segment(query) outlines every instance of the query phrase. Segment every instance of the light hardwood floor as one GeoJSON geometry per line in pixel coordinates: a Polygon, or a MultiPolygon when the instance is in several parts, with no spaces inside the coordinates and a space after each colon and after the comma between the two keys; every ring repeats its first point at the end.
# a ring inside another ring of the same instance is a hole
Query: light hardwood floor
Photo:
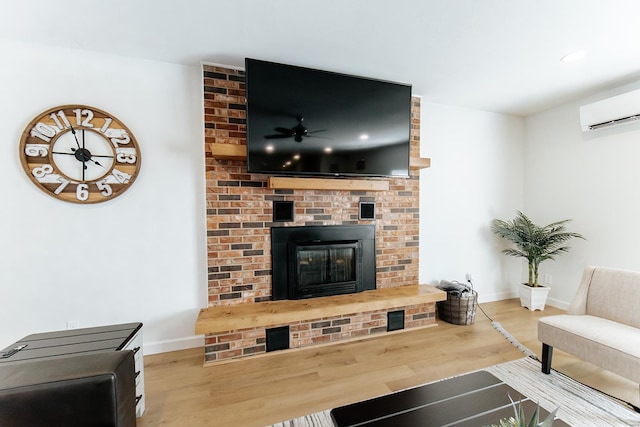
{"type": "MultiPolygon", "coordinates": [[[[387,334],[383,336],[313,348],[283,351],[204,368],[202,348],[145,356],[146,413],[138,421],[137,426],[262,426],[399,390],[523,357],[525,356],[495,330],[481,311],[477,310],[475,324],[466,326],[453,325],[440,321],[436,327],[387,334]]],[[[485,312],[525,346],[540,356],[540,345],[537,339],[537,318],[564,312],[549,306],[542,312],[533,312],[520,307],[518,299],[481,304],[485,312]]],[[[578,380],[639,406],[638,385],[556,350],[553,362],[554,368],[578,380]]]]}

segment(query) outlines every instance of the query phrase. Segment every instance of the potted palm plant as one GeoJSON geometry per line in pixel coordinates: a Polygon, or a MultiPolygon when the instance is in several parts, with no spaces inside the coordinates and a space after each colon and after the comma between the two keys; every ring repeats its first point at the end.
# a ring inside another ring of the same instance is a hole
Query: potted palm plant
{"type": "Polygon", "coordinates": [[[554,260],[555,256],[569,251],[569,247],[564,244],[572,238],[585,238],[578,233],[566,231],[566,225],[570,220],[557,221],[544,226],[535,225],[524,213],[518,211],[515,218],[507,221],[494,219],[491,228],[492,232],[498,236],[514,244],[515,248],[509,248],[501,250],[505,255],[526,258],[528,263],[528,282],[520,286],[521,305],[532,310],[543,310],[550,287],[540,286],[538,282],[539,266],[544,260],[554,260]]]}

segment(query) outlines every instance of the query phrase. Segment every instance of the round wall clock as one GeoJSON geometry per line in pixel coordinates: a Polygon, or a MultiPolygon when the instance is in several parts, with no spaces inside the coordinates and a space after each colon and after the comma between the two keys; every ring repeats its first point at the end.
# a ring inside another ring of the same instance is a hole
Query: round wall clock
{"type": "Polygon", "coordinates": [[[84,204],[104,202],[120,195],[130,187],[136,178],[140,168],[141,161],[139,148],[134,136],[124,124],[112,115],[96,108],[83,105],[65,105],[52,108],[40,114],[32,120],[23,132],[20,143],[20,156],[23,168],[34,183],[47,194],[64,201],[84,204]]]}

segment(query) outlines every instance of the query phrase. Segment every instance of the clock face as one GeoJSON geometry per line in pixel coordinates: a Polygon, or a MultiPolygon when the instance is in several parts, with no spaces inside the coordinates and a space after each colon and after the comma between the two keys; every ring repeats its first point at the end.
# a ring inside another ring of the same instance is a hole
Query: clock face
{"type": "Polygon", "coordinates": [[[109,200],[123,193],[132,185],[140,169],[140,151],[134,136],[124,124],[110,114],[98,109],[82,105],[65,105],[45,111],[32,120],[23,133],[20,143],[20,157],[24,169],[31,179],[41,190],[60,200],[77,203],[97,203],[109,200]]]}

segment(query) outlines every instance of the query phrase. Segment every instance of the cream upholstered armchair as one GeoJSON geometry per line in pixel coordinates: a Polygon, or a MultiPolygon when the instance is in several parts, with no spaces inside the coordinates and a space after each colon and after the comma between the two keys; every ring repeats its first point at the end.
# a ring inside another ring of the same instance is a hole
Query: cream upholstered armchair
{"type": "Polygon", "coordinates": [[[585,268],[577,293],[565,314],[541,318],[538,323],[538,338],[542,343],[542,372],[549,374],[551,367],[552,353],[554,347],[640,384],[640,272],[601,267],[590,266],[585,268]]]}

